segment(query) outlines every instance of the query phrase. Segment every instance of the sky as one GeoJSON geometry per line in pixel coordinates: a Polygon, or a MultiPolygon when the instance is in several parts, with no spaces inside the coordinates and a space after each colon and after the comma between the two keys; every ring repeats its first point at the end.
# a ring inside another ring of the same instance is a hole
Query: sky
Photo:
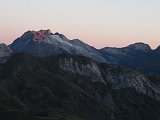
{"type": "Polygon", "coordinates": [[[79,39],[97,48],[109,47],[123,47],[133,43],[139,42],[143,42],[149,44],[153,49],[160,45],[160,0],[0,0],[0,43],[4,43],[9,44],[13,42],[16,38],[21,36],[25,32],[29,30],[51,29],[53,33],[56,32],[62,33],[70,39],[79,39]]]}

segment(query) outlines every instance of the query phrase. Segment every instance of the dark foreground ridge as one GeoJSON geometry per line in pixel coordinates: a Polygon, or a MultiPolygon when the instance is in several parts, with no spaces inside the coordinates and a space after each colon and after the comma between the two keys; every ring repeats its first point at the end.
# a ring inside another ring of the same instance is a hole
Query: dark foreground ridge
{"type": "Polygon", "coordinates": [[[160,120],[160,96],[159,92],[160,90],[157,83],[153,82],[140,73],[129,70],[125,68],[114,65],[102,64],[94,61],[94,60],[84,57],[78,57],[70,55],[61,55],[50,57],[37,57],[25,54],[15,54],[10,57],[8,61],[3,67],[0,72],[0,119],[5,120],[160,120]]]}

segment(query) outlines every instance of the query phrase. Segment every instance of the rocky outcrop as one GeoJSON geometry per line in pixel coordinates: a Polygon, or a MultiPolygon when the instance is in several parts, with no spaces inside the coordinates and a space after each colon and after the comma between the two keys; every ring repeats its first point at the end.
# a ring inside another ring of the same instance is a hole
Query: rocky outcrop
{"type": "Polygon", "coordinates": [[[0,44],[0,64],[5,64],[6,62],[10,56],[12,52],[12,51],[8,46],[4,44],[0,44]]]}
{"type": "Polygon", "coordinates": [[[52,34],[51,33],[51,32],[48,28],[48,30],[43,30],[37,31],[33,31],[33,39],[34,41],[42,39],[43,40],[47,40],[45,39],[49,40],[48,39],[47,37],[52,34]]]}
{"type": "Polygon", "coordinates": [[[128,88],[132,88],[138,92],[143,94],[160,101],[160,90],[145,77],[145,76],[138,72],[134,71],[134,72],[128,69],[121,67],[120,67],[113,65],[100,64],[94,61],[90,61],[90,63],[82,64],[80,60],[78,63],[75,59],[71,58],[64,58],[59,60],[59,64],[60,68],[66,71],[73,72],[71,73],[78,74],[88,76],[92,82],[100,82],[105,84],[109,84],[112,88],[113,89],[117,90],[120,89],[128,88]]]}
{"type": "Polygon", "coordinates": [[[71,72],[75,74],[77,73],[78,74],[87,76],[94,82],[101,82],[105,84],[106,84],[106,83],[103,78],[101,74],[101,72],[97,64],[95,63],[97,62],[92,62],[88,64],[82,64],[76,61],[72,58],[62,58],[64,59],[60,59],[59,62],[59,67],[64,70],[67,71],[71,72]]]}

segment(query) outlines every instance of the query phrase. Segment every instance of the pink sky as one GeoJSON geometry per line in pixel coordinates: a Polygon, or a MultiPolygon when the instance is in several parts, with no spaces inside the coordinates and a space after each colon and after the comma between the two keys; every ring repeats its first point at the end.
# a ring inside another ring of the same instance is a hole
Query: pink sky
{"type": "Polygon", "coordinates": [[[108,46],[115,47],[122,47],[137,42],[143,42],[149,44],[153,49],[160,45],[160,9],[159,7],[160,1],[156,0],[120,0],[99,0],[97,3],[97,0],[80,0],[82,1],[70,0],[67,1],[63,0],[27,0],[18,0],[14,1],[6,0],[2,0],[0,6],[0,43],[4,43],[9,44],[13,42],[16,38],[21,36],[25,32],[29,30],[51,29],[53,33],[57,32],[61,33],[65,35],[70,39],[77,38],[97,48],[100,48],[108,46]]]}

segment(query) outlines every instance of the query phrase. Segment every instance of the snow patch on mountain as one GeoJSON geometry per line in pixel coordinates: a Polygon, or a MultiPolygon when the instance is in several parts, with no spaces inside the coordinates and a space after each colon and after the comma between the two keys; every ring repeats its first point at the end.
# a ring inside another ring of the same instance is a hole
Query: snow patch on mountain
{"type": "Polygon", "coordinates": [[[63,44],[68,45],[72,47],[73,47],[72,44],[68,43],[70,42],[65,41],[58,35],[51,35],[51,37],[50,35],[51,41],[54,45],[54,40],[58,40],[57,41],[62,43],[63,44]]]}

